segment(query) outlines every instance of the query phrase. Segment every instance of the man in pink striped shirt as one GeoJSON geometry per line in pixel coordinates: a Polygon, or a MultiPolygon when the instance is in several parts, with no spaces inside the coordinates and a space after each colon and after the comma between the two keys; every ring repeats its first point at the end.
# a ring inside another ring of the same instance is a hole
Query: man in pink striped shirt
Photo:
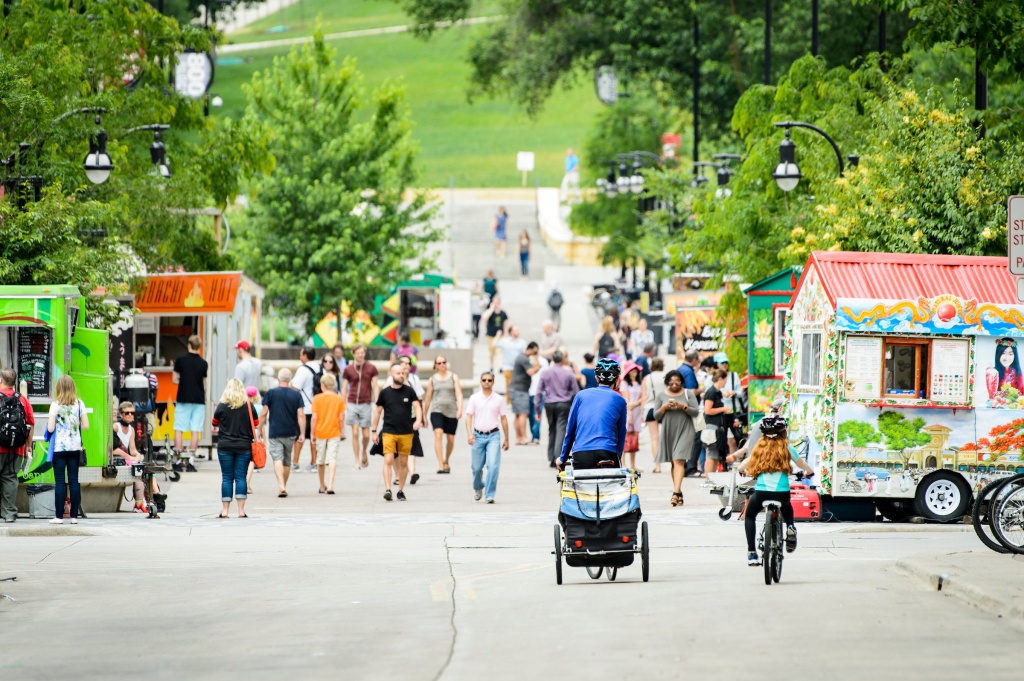
{"type": "Polygon", "coordinates": [[[474,497],[478,502],[486,491],[486,503],[493,503],[500,467],[501,451],[508,451],[509,445],[505,399],[493,392],[494,373],[486,372],[481,375],[481,389],[470,397],[467,408],[467,420],[468,442],[472,447],[472,466],[474,497]],[[486,464],[487,469],[486,484],[483,478],[483,469],[486,464]],[[499,450],[499,425],[503,435],[499,450]]]}

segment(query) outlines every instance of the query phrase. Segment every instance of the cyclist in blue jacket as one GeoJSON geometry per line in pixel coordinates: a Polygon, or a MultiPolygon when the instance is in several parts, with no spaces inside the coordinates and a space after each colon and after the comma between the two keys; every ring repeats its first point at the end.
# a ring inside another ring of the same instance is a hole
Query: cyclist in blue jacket
{"type": "Polygon", "coordinates": [[[799,457],[795,449],[788,445],[787,420],[780,415],[769,414],[760,421],[761,437],[748,458],[739,465],[738,470],[756,478],[755,490],[749,499],[745,516],[745,527],[748,555],[748,566],[760,565],[755,547],[756,519],[765,501],[777,501],[781,503],[781,513],[787,526],[786,547],[787,553],[795,551],[797,544],[797,535],[794,523],[794,512],[790,498],[789,476],[794,463],[812,477],[813,471],[809,465],[799,457]]]}
{"type": "Polygon", "coordinates": [[[579,391],[572,403],[560,456],[555,463],[560,470],[570,461],[574,469],[597,468],[600,461],[611,461],[619,467],[621,453],[624,449],[628,411],[626,401],[615,389],[621,370],[617,362],[607,358],[599,360],[594,370],[598,385],[595,389],[579,391]]]}

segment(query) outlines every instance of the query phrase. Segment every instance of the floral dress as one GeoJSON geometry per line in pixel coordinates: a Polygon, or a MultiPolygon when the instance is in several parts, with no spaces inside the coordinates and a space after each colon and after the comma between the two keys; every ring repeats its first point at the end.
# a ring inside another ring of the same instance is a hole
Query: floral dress
{"type": "Polygon", "coordinates": [[[81,422],[82,416],[85,412],[85,407],[83,401],[79,399],[72,405],[62,405],[56,402],[51,403],[50,413],[56,413],[55,439],[54,452],[72,452],[82,450],[81,422]]]}

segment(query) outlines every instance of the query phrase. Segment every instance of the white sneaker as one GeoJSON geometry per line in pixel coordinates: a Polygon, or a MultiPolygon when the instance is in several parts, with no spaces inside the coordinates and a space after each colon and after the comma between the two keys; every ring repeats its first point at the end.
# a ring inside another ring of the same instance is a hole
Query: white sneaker
{"type": "Polygon", "coordinates": [[[70,520],[70,524],[78,524],[78,522],[77,518],[71,518],[70,520]]]}
{"type": "Polygon", "coordinates": [[[49,520],[49,524],[62,525],[63,523],[63,519],[54,518],[49,520]]]}

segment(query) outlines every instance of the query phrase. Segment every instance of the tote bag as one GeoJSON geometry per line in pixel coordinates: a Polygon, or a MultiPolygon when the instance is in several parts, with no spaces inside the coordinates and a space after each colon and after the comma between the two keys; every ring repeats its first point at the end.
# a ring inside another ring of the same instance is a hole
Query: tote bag
{"type": "Polygon", "coordinates": [[[259,433],[256,429],[254,423],[252,416],[252,406],[247,402],[246,409],[253,434],[252,451],[252,460],[255,468],[260,469],[264,468],[266,464],[266,446],[264,442],[260,440],[259,433]]]}

